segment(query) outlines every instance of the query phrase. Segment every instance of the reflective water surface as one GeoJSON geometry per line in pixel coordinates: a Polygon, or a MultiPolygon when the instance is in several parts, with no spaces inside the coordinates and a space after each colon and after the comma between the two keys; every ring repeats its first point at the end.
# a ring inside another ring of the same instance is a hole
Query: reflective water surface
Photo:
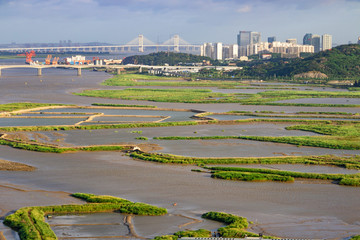
{"type": "MultiPolygon", "coordinates": [[[[23,206],[51,205],[82,202],[70,197],[68,193],[81,192],[111,195],[126,198],[132,201],[143,202],[167,208],[171,216],[157,217],[150,221],[147,217],[134,217],[133,221],[137,235],[150,237],[177,231],[180,225],[191,220],[178,215],[199,219],[201,214],[208,211],[222,211],[243,216],[254,222],[250,227],[251,231],[289,238],[312,238],[339,239],[360,233],[359,203],[360,193],[359,189],[354,187],[345,187],[321,181],[296,181],[292,183],[250,182],[239,182],[211,179],[209,174],[190,172],[197,166],[167,165],[134,160],[120,152],[85,152],[56,154],[24,151],[0,145],[0,159],[28,164],[38,168],[33,172],[0,172],[0,215],[4,216],[23,206]]],[[[159,145],[162,149],[156,151],[189,156],[210,157],[235,156],[269,156],[327,154],[359,154],[359,151],[347,150],[334,150],[240,140],[210,141],[159,141],[151,137],[178,135],[186,136],[227,135],[261,135],[278,136],[315,135],[307,132],[284,130],[285,124],[248,124],[246,125],[213,125],[160,128],[116,129],[97,131],[39,132],[60,144],[80,145],[128,142],[141,143],[147,142],[159,145]],[[147,136],[149,141],[136,140],[136,136],[147,136]],[[130,131],[142,131],[139,135],[130,131]]],[[[166,108],[191,109],[216,112],[236,111],[284,111],[288,113],[303,111],[329,111],[359,113],[359,108],[335,108],[256,106],[245,106],[238,104],[206,104],[158,103],[143,101],[124,101],[112,99],[101,99],[71,95],[71,92],[97,88],[106,89],[110,88],[98,84],[110,76],[102,72],[83,71],[83,76],[77,78],[75,70],[53,69],[43,70],[43,76],[36,76],[36,71],[32,69],[4,69],[0,78],[0,103],[19,102],[25,101],[72,104],[88,106],[95,102],[106,103],[153,105],[166,108]]],[[[91,235],[104,236],[104,232],[112,232],[116,235],[128,233],[122,225],[109,226],[107,229],[83,227],[60,228],[56,229],[58,235],[87,236],[91,235]]],[[[63,218],[64,223],[68,221],[82,222],[122,223],[123,218],[116,214],[109,219],[98,216],[87,216],[75,221],[71,216],[69,221],[63,218]]],[[[274,168],[301,171],[318,171],[331,172],[332,168],[289,165],[284,167],[275,165],[274,168]]],[[[218,228],[217,223],[202,223],[188,225],[179,229],[218,228]]],[[[172,120],[188,118],[192,112],[177,112],[172,120]]],[[[0,229],[8,239],[15,239],[11,230],[2,226],[0,229]]],[[[138,114],[154,115],[147,111],[138,114]]],[[[154,113],[160,117],[164,114],[154,113]]]]}

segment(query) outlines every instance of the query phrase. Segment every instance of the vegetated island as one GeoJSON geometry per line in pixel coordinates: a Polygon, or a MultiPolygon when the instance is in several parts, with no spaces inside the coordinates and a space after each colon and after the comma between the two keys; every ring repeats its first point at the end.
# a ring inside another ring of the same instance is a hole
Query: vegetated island
{"type": "MultiPolygon", "coordinates": [[[[229,180],[260,182],[268,181],[285,182],[292,182],[296,179],[331,180],[334,183],[341,185],[359,187],[360,185],[360,174],[333,174],[311,173],[294,172],[290,171],[274,170],[258,168],[215,167],[206,167],[206,164],[291,164],[325,165],[326,165],[352,169],[360,169],[360,160],[359,156],[345,157],[339,157],[330,155],[320,156],[298,156],[276,157],[256,157],[224,158],[200,158],[179,156],[170,154],[152,153],[147,153],[139,151],[134,151],[129,155],[134,158],[146,161],[151,161],[163,163],[188,164],[197,164],[207,170],[211,170],[211,177],[214,178],[229,180]]],[[[199,170],[193,170],[199,172],[203,172],[199,170]]]]}
{"type": "Polygon", "coordinates": [[[116,197],[103,195],[99,196],[92,194],[80,193],[76,193],[71,196],[85,200],[88,203],[81,205],[66,205],[25,207],[20,209],[5,218],[4,223],[6,225],[17,231],[21,240],[40,240],[44,239],[51,240],[56,240],[57,238],[55,234],[51,229],[49,224],[45,222],[44,216],[51,214],[74,214],[85,213],[108,212],[117,212],[127,214],[155,216],[165,215],[168,211],[166,209],[143,203],[135,203],[128,200],[116,197]]]}
{"type": "MultiPolygon", "coordinates": [[[[21,240],[40,240],[45,239],[50,240],[54,240],[58,239],[48,223],[45,222],[45,216],[49,216],[53,214],[74,214],[85,213],[108,212],[117,212],[127,214],[154,216],[159,216],[167,214],[167,209],[161,208],[143,203],[135,203],[128,200],[116,197],[104,195],[98,195],[83,193],[76,193],[71,196],[85,200],[88,203],[81,205],[66,205],[46,206],[24,207],[19,209],[14,213],[5,218],[4,224],[17,231],[21,240]]],[[[228,224],[228,226],[219,228],[216,233],[220,237],[234,238],[235,237],[259,237],[259,235],[245,230],[248,228],[249,223],[246,218],[230,214],[217,212],[209,212],[202,215],[202,218],[213,220],[228,224]]],[[[160,236],[153,238],[157,240],[166,239],[178,239],[178,237],[212,237],[212,232],[203,228],[198,230],[190,230],[177,232],[172,235],[160,236]]],[[[269,236],[263,236],[266,238],[273,238],[269,236]]]]}
{"type": "MultiPolygon", "coordinates": [[[[201,217],[207,219],[217,221],[228,225],[218,229],[213,236],[211,231],[205,229],[193,230],[181,231],[177,232],[172,235],[168,235],[160,236],[153,238],[156,240],[176,240],[182,237],[207,238],[211,237],[232,238],[259,237],[259,234],[252,233],[247,231],[249,224],[248,220],[246,218],[235,215],[222,212],[208,212],[201,215],[201,217]]],[[[263,238],[268,239],[273,239],[276,237],[268,236],[262,236],[263,238]]]]}

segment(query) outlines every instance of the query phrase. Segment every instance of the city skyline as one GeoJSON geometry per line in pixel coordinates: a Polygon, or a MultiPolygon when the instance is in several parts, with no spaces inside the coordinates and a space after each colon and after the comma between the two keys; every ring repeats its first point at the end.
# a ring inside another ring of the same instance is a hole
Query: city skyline
{"type": "Polygon", "coordinates": [[[0,40],[0,44],[15,42],[19,43],[56,42],[69,39],[73,42],[92,42],[127,43],[140,34],[155,42],[163,42],[176,33],[189,42],[200,44],[204,42],[222,42],[228,44],[236,43],[236,37],[240,30],[260,32],[264,40],[271,36],[276,36],[277,40],[283,42],[287,39],[296,38],[300,43],[305,33],[310,33],[322,35],[326,33],[332,35],[334,44],[346,44],[350,41],[356,43],[360,33],[357,25],[360,21],[360,0],[323,0],[315,1],[305,0],[297,1],[273,0],[269,1],[261,0],[243,0],[239,1],[231,0],[199,0],[187,1],[173,0],[169,1],[161,0],[140,0],[126,1],[104,0],[50,0],[45,2],[38,0],[0,0],[0,16],[2,24],[2,36],[0,40]]]}

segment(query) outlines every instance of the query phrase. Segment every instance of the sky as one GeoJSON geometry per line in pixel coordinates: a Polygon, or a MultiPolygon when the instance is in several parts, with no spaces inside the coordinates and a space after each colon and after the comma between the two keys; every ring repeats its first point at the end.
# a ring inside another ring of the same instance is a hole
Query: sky
{"type": "Polygon", "coordinates": [[[236,43],[236,36],[240,30],[260,32],[262,41],[266,41],[269,36],[275,36],[279,42],[291,38],[296,38],[300,44],[306,32],[320,35],[329,34],[333,36],[333,43],[339,44],[355,43],[360,35],[360,0],[0,0],[0,24],[1,28],[0,45],[13,42],[20,43],[57,43],[61,40],[70,40],[74,42],[103,42],[115,44],[124,44],[129,42],[140,34],[153,42],[162,43],[176,34],[189,43],[200,44],[207,42],[222,42],[226,44],[236,43]]]}

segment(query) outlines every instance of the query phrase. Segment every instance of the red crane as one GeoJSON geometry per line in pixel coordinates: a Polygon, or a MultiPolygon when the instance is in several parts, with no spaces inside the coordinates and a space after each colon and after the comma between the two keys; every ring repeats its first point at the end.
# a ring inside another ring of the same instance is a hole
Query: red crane
{"type": "Polygon", "coordinates": [[[27,52],[25,53],[26,59],[26,63],[31,64],[29,63],[33,62],[32,57],[35,56],[36,56],[36,54],[34,50],[33,50],[29,52],[27,52]]]}

